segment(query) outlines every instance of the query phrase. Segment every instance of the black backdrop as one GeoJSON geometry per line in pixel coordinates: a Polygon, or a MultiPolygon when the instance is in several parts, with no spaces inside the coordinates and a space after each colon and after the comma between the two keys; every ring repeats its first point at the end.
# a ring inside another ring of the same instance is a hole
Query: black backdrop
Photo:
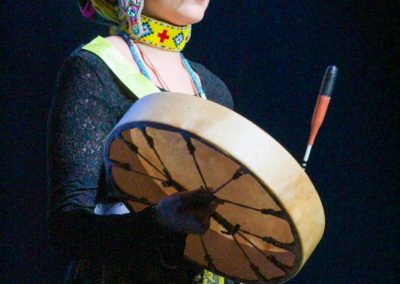
{"type": "MultiPolygon", "coordinates": [[[[398,5],[390,4],[398,1],[321,1],[244,1],[212,0],[205,21],[194,27],[193,37],[185,53],[187,57],[201,62],[224,80],[233,94],[237,111],[265,129],[288,149],[299,161],[302,157],[308,133],[310,119],[323,72],[328,64],[336,64],[340,72],[330,109],[313,151],[308,171],[318,190],[325,207],[327,223],[325,234],[317,249],[293,283],[394,283],[398,276],[398,209],[399,201],[397,168],[399,139],[397,126],[398,118],[399,63],[399,40],[398,5]]],[[[80,44],[88,41],[97,34],[105,34],[105,29],[82,19],[74,1],[4,1],[0,1],[1,67],[0,87],[1,101],[1,161],[0,165],[1,185],[1,260],[0,283],[61,283],[63,265],[50,246],[47,238],[45,141],[46,121],[57,71],[65,57],[80,44]]]]}

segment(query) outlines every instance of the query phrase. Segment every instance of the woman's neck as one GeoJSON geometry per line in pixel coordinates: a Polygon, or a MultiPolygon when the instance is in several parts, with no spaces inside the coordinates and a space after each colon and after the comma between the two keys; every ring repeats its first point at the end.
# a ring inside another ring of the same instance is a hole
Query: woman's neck
{"type": "Polygon", "coordinates": [[[169,63],[173,63],[178,61],[180,62],[181,61],[180,52],[166,50],[155,47],[139,42],[135,42],[136,45],[149,57],[156,62],[163,62],[167,64],[169,63]]]}

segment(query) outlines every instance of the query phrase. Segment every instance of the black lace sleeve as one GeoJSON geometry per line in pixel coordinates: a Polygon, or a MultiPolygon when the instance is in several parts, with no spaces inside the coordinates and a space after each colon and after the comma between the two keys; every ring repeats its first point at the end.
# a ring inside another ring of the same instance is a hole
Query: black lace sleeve
{"type": "MultiPolygon", "coordinates": [[[[119,118],[113,106],[105,98],[113,95],[113,91],[99,78],[99,74],[91,64],[83,58],[78,56],[71,56],[64,64],[59,76],[49,119],[48,136],[48,152],[50,219],[50,236],[53,244],[63,255],[70,258],[106,260],[115,259],[125,260],[135,257],[136,261],[141,258],[154,254],[155,247],[153,239],[157,237],[159,228],[153,223],[151,210],[145,210],[137,214],[133,213],[122,215],[100,216],[94,214],[94,208],[99,186],[103,164],[102,159],[103,145],[106,137],[117,122],[119,118]]],[[[178,246],[181,251],[184,246],[182,238],[178,246]]]]}

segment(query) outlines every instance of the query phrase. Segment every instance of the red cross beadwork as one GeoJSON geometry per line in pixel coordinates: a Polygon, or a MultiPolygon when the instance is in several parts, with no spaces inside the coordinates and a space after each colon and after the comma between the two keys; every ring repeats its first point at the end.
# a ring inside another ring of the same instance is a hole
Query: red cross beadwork
{"type": "Polygon", "coordinates": [[[163,31],[162,33],[158,33],[158,35],[156,35],[160,38],[160,42],[163,43],[165,39],[169,39],[170,38],[167,34],[167,30],[163,30],[163,31]]]}

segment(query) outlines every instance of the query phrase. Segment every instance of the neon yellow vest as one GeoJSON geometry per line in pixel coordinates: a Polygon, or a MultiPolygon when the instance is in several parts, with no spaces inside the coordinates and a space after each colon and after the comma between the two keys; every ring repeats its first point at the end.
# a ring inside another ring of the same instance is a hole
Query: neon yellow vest
{"type": "Polygon", "coordinates": [[[129,90],[139,99],[149,94],[161,92],[154,84],[153,82],[148,79],[135,69],[111,43],[104,38],[100,36],[98,36],[89,43],[82,48],[95,54],[101,58],[112,71],[129,90]]]}

